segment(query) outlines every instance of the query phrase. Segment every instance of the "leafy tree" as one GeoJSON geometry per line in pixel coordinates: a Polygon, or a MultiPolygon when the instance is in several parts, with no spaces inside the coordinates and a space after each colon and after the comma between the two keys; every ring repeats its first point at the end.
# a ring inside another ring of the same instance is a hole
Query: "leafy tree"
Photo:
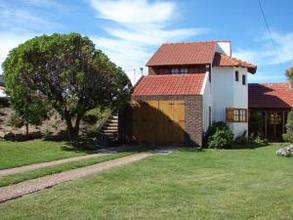
{"type": "Polygon", "coordinates": [[[291,83],[292,81],[293,83],[293,67],[290,68],[286,70],[286,75],[291,83]]]}
{"type": "MultiPolygon", "coordinates": [[[[286,133],[282,135],[282,136],[284,140],[284,141],[293,143],[293,111],[291,110],[288,114],[286,126],[286,133]]],[[[290,68],[286,70],[286,74],[288,78],[289,82],[293,83],[293,67],[290,68]]]]}
{"type": "Polygon", "coordinates": [[[36,110],[41,106],[52,106],[66,121],[69,136],[72,140],[77,138],[81,119],[87,111],[98,106],[111,106],[109,107],[121,106],[128,98],[131,84],[125,73],[113,63],[109,59],[102,51],[95,49],[95,46],[91,40],[76,33],[62,35],[58,34],[39,36],[27,41],[11,51],[3,64],[4,75],[7,91],[11,98],[11,102],[14,107],[24,104],[29,106],[22,109],[24,113],[28,113],[30,109],[36,110]],[[20,95],[22,91],[25,91],[24,96],[20,95]]]}
{"type": "Polygon", "coordinates": [[[286,126],[286,133],[282,135],[282,136],[284,140],[284,141],[289,142],[291,142],[292,144],[293,140],[293,111],[291,110],[288,114],[286,126]]]}

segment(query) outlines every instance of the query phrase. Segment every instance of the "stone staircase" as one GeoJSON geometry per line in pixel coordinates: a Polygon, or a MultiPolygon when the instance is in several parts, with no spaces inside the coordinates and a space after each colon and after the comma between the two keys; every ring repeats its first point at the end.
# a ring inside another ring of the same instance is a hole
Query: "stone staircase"
{"type": "Polygon", "coordinates": [[[115,143],[119,142],[118,141],[118,132],[119,128],[118,119],[118,114],[113,114],[115,115],[111,115],[106,121],[101,128],[101,133],[106,140],[108,144],[115,143]]]}

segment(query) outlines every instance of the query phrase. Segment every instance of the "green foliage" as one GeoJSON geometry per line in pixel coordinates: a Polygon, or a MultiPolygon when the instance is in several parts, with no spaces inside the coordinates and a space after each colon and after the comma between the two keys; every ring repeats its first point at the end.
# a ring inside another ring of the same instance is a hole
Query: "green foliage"
{"type": "Polygon", "coordinates": [[[288,77],[289,81],[291,81],[292,83],[293,79],[293,67],[292,67],[286,70],[286,76],[288,77]]]}
{"type": "Polygon", "coordinates": [[[265,139],[259,136],[256,136],[252,141],[252,143],[263,145],[269,144],[267,143],[269,142],[265,139]]]}
{"type": "Polygon", "coordinates": [[[288,142],[293,143],[293,111],[291,110],[288,114],[286,128],[286,133],[282,135],[283,140],[286,142],[288,142]]]}
{"type": "Polygon", "coordinates": [[[84,116],[83,117],[83,121],[84,121],[89,124],[92,125],[96,124],[99,121],[103,118],[108,111],[111,111],[108,108],[104,109],[106,108],[101,108],[97,107],[97,108],[92,109],[86,112],[84,116]]]}
{"type": "Polygon", "coordinates": [[[217,123],[213,123],[212,126],[210,126],[207,133],[208,147],[211,148],[221,148],[230,147],[233,141],[233,135],[232,131],[229,128],[226,123],[222,122],[215,122],[217,123]]]}
{"type": "Polygon", "coordinates": [[[52,106],[62,117],[66,121],[70,138],[75,139],[78,135],[80,121],[86,112],[98,106],[119,107],[128,101],[131,84],[125,73],[113,63],[109,59],[102,51],[96,49],[92,41],[87,38],[75,33],[62,35],[58,34],[39,36],[27,41],[11,51],[3,64],[4,76],[7,92],[10,97],[13,108],[29,122],[34,123],[41,121],[48,114],[48,106],[52,106]]]}
{"type": "Polygon", "coordinates": [[[282,134],[282,138],[284,142],[290,142],[289,139],[289,135],[285,133],[286,134],[282,134]]]}

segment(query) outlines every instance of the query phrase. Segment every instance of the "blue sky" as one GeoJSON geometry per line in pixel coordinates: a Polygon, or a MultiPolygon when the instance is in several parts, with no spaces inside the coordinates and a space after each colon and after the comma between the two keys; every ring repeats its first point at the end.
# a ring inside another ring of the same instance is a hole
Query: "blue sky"
{"type": "MultiPolygon", "coordinates": [[[[99,49],[103,50],[114,62],[122,67],[134,82],[134,76],[133,69],[136,69],[136,80],[139,76],[139,68],[144,65],[161,43],[170,42],[213,40],[232,40],[233,55],[258,65],[258,72],[249,78],[249,82],[277,82],[286,80],[284,72],[289,66],[293,66],[293,20],[291,16],[293,5],[293,0],[261,0],[266,15],[271,28],[272,36],[276,50],[272,45],[271,39],[265,26],[257,0],[183,0],[177,1],[165,0],[45,0],[0,0],[0,63],[4,60],[9,50],[33,36],[44,34],[78,32],[91,38],[99,49]]],[[[144,72],[148,71],[144,67],[144,72]]]]}

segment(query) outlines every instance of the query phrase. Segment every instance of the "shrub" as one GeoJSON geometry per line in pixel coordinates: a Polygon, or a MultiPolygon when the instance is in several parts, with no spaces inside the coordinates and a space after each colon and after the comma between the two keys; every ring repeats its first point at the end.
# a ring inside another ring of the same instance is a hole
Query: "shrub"
{"type": "Polygon", "coordinates": [[[267,145],[268,144],[268,140],[258,135],[254,136],[256,135],[251,135],[248,140],[248,143],[251,144],[263,145],[267,145]]]}
{"type": "Polygon", "coordinates": [[[87,112],[86,113],[83,117],[83,121],[90,125],[94,125],[95,124],[99,121],[104,118],[107,113],[107,112],[111,111],[107,108],[102,108],[99,107],[92,109],[87,112]]]}
{"type": "Polygon", "coordinates": [[[282,135],[282,137],[285,142],[289,142],[293,143],[293,111],[291,110],[288,114],[286,128],[286,133],[282,135]]]}
{"type": "Polygon", "coordinates": [[[285,134],[282,134],[282,138],[284,142],[290,142],[289,139],[289,135],[287,133],[283,133],[285,134]]]}
{"type": "Polygon", "coordinates": [[[229,128],[226,123],[222,122],[216,122],[208,129],[207,136],[208,147],[211,148],[221,148],[230,147],[232,142],[233,142],[233,134],[231,130],[229,128]]]}
{"type": "Polygon", "coordinates": [[[7,122],[8,125],[12,127],[19,128],[20,128],[24,125],[24,121],[17,113],[13,112],[10,116],[7,122]]]}

